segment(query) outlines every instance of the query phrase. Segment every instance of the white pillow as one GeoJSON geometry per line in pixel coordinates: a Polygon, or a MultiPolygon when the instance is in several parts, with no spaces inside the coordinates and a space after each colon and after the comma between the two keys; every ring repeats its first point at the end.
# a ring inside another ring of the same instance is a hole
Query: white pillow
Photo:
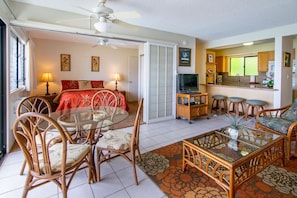
{"type": "Polygon", "coordinates": [[[92,88],[92,86],[91,81],[87,80],[80,80],[78,81],[79,85],[79,89],[85,89],[92,88]]]}

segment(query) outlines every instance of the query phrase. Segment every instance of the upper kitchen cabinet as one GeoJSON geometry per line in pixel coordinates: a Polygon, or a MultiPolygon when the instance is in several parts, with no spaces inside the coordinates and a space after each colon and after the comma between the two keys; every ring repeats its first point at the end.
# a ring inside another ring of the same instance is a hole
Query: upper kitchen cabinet
{"type": "Polygon", "coordinates": [[[228,72],[227,65],[227,57],[225,56],[216,56],[216,71],[217,73],[222,72],[228,72]]]}
{"type": "Polygon", "coordinates": [[[268,70],[268,62],[270,61],[274,61],[274,51],[266,51],[262,52],[258,52],[258,71],[261,72],[267,72],[268,70]]]}

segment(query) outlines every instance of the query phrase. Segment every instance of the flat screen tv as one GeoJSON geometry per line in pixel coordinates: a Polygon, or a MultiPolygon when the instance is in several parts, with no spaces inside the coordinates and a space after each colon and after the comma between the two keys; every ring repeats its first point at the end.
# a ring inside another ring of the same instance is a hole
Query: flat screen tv
{"type": "Polygon", "coordinates": [[[178,74],[178,92],[188,93],[195,92],[199,92],[199,75],[197,74],[178,74]]]}

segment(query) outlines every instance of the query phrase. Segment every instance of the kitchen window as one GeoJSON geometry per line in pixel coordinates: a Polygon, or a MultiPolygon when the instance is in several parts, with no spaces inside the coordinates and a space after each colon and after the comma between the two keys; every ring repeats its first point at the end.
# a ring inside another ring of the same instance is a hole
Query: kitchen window
{"type": "Polygon", "coordinates": [[[247,56],[243,57],[231,57],[230,60],[230,76],[245,76],[258,75],[258,57],[256,56],[247,56]]]}

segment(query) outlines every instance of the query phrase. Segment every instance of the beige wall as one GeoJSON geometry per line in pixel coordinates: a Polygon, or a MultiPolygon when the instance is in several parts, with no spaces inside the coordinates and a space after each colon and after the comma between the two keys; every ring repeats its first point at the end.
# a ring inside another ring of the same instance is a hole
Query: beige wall
{"type": "Polygon", "coordinates": [[[108,46],[93,46],[88,44],[64,42],[52,40],[38,39],[34,39],[35,47],[35,51],[36,75],[38,84],[35,90],[31,91],[31,95],[41,95],[45,94],[46,87],[45,82],[40,82],[42,72],[52,72],[55,81],[49,84],[49,91],[52,95],[53,92],[59,93],[61,88],[61,80],[65,79],[66,80],[104,80],[104,86],[113,90],[115,85],[112,77],[114,73],[119,73],[121,77],[118,87],[119,90],[127,90],[128,57],[133,56],[138,56],[138,50],[134,49],[122,48],[114,49],[108,46]],[[60,54],[71,54],[71,71],[60,71],[60,54]],[[99,72],[91,72],[91,56],[100,56],[100,68],[99,72]]]}

